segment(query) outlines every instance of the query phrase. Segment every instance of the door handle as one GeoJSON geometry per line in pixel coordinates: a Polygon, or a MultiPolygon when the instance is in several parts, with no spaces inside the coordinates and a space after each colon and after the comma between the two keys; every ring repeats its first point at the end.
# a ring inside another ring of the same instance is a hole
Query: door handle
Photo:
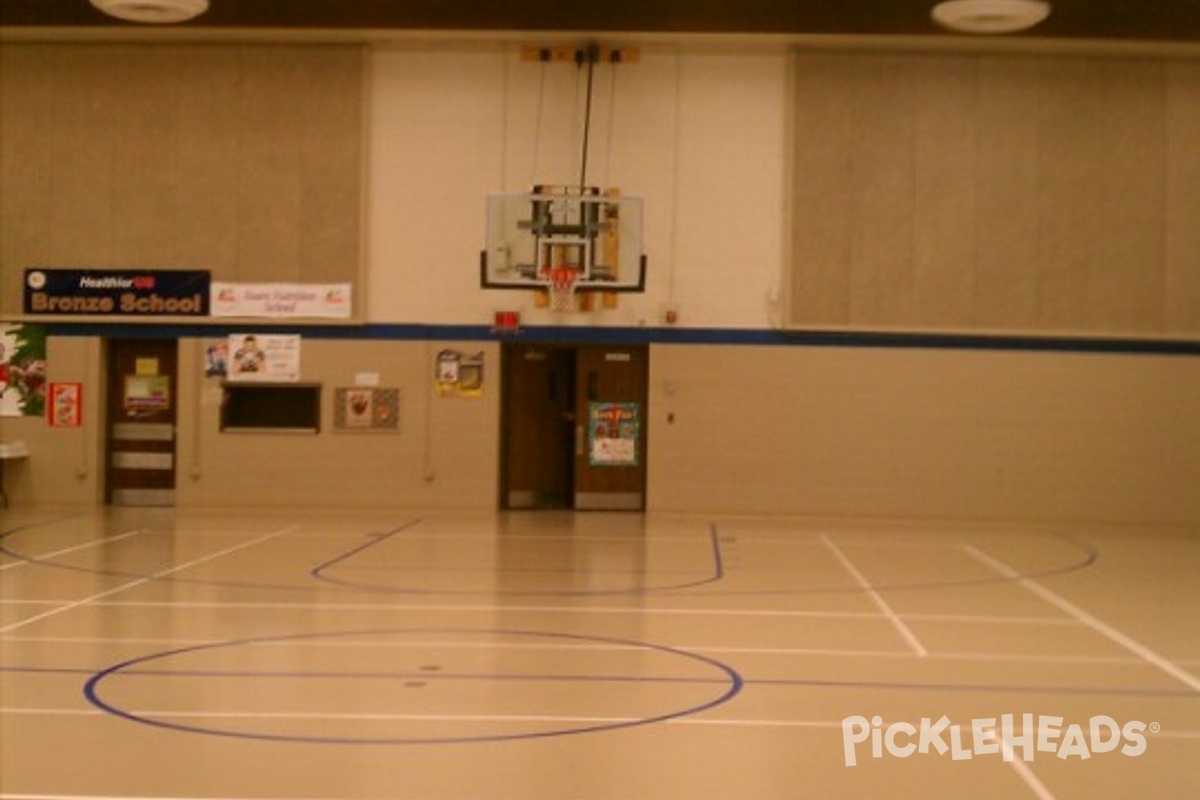
{"type": "Polygon", "coordinates": [[[575,432],[575,454],[578,458],[584,456],[585,452],[585,432],[583,424],[577,424],[575,432]]]}

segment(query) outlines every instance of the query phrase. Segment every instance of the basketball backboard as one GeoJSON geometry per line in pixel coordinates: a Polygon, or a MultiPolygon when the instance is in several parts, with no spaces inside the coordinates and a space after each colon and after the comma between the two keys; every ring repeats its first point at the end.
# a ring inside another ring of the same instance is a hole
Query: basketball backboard
{"type": "Polygon", "coordinates": [[[643,292],[645,283],[645,258],[642,252],[642,206],[640,198],[620,196],[616,191],[589,187],[537,186],[532,193],[497,194],[488,197],[486,245],[481,257],[481,287],[495,289],[545,290],[569,272],[574,292],[643,292]]]}

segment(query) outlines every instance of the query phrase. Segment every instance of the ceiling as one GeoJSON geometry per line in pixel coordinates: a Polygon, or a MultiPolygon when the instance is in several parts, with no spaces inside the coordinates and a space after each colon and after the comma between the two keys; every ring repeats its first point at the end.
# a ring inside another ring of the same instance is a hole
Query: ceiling
{"type": "MultiPolygon", "coordinates": [[[[366,38],[413,37],[418,35],[539,32],[563,34],[634,34],[669,39],[690,36],[800,38],[829,36],[852,37],[935,37],[949,41],[964,36],[944,31],[929,18],[933,0],[551,0],[212,0],[209,12],[182,27],[192,35],[227,36],[235,32],[290,31],[293,36],[335,33],[366,38]]],[[[1200,45],[1200,0],[1052,0],[1053,10],[1048,20],[1023,36],[1051,42],[1085,41],[1200,45]]],[[[114,20],[93,9],[87,0],[0,0],[0,22],[7,37],[114,36],[149,33],[146,28],[114,20]]]]}

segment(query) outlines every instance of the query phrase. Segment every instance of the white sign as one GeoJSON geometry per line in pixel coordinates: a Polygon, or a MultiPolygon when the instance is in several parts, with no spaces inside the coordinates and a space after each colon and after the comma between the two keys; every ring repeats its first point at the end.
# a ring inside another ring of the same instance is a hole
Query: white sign
{"type": "Polygon", "coordinates": [[[351,316],[351,284],[294,284],[272,283],[258,284],[218,282],[211,283],[210,314],[216,317],[311,317],[345,319],[351,316]]]}
{"type": "Polygon", "coordinates": [[[256,334],[230,334],[228,350],[227,377],[228,381],[266,381],[285,382],[298,381],[300,377],[300,335],[256,334]]]}

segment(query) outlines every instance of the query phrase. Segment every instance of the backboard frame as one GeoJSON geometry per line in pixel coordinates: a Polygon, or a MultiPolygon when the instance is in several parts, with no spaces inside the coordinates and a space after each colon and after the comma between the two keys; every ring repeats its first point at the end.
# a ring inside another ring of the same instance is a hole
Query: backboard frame
{"type": "Polygon", "coordinates": [[[480,256],[480,286],[486,289],[519,290],[550,290],[555,272],[567,268],[576,271],[573,292],[644,293],[647,259],[642,250],[642,199],[592,187],[535,186],[533,192],[496,194],[487,197],[486,245],[480,256]]]}

